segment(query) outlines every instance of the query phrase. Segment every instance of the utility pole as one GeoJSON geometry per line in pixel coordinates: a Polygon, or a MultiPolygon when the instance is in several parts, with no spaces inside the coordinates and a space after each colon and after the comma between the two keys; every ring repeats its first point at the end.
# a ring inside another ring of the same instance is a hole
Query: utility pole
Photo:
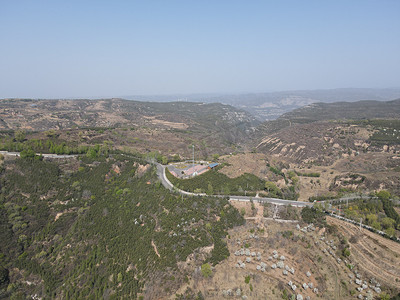
{"type": "Polygon", "coordinates": [[[192,144],[193,152],[193,162],[192,165],[194,169],[194,144],[192,144]]]}
{"type": "Polygon", "coordinates": [[[362,218],[360,218],[360,231],[362,231],[362,218]]]}

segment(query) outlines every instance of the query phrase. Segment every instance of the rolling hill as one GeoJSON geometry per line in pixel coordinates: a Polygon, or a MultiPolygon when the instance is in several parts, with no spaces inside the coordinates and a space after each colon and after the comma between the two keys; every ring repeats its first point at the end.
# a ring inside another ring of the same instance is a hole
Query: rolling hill
{"type": "Polygon", "coordinates": [[[323,103],[314,103],[294,110],[290,112],[286,113],[279,117],[279,119],[290,120],[293,122],[303,123],[316,121],[329,120],[353,120],[368,119],[391,118],[400,118],[400,99],[389,101],[369,101],[345,102],[323,103]]]}
{"type": "Polygon", "coordinates": [[[180,102],[165,103],[161,102],[143,102],[118,99],[86,100],[43,100],[21,99],[2,99],[0,103],[0,130],[6,133],[16,130],[23,130],[29,133],[37,132],[37,138],[42,138],[44,132],[51,130],[56,131],[66,142],[103,143],[104,140],[111,141],[115,147],[131,147],[140,152],[159,151],[170,155],[178,154],[185,157],[191,157],[191,144],[195,145],[198,158],[206,158],[215,153],[233,152],[238,144],[245,144],[249,135],[259,122],[247,112],[230,106],[217,103],[206,104],[202,103],[180,102]]]}

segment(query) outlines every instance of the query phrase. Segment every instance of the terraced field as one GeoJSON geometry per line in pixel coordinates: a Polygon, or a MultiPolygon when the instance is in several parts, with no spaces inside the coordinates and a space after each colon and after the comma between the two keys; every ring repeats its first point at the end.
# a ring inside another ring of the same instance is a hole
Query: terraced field
{"type": "Polygon", "coordinates": [[[351,247],[351,258],[360,270],[370,277],[374,277],[379,280],[383,284],[391,288],[399,288],[400,284],[400,244],[382,237],[367,230],[361,230],[356,226],[328,216],[328,222],[337,226],[339,230],[339,232],[349,239],[351,247]]]}

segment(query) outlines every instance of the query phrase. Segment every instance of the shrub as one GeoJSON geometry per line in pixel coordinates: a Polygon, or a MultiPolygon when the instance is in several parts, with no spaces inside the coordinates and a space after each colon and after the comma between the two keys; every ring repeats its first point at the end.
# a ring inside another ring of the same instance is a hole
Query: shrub
{"type": "Polygon", "coordinates": [[[304,207],[302,210],[301,215],[304,222],[309,223],[323,223],[325,220],[325,216],[323,212],[318,210],[313,207],[304,207]]]}
{"type": "Polygon", "coordinates": [[[203,277],[207,278],[211,276],[212,274],[211,265],[208,263],[206,263],[201,266],[201,272],[203,276],[203,277]]]}
{"type": "Polygon", "coordinates": [[[245,283],[248,284],[249,284],[251,278],[250,275],[246,275],[248,276],[245,276],[245,283]]]}

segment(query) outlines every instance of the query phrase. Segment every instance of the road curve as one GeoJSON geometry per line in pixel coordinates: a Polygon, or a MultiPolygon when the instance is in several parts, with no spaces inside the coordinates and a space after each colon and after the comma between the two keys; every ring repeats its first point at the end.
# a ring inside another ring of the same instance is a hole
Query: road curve
{"type": "MultiPolygon", "coordinates": [[[[255,197],[239,196],[232,196],[212,195],[215,197],[228,197],[230,200],[247,202],[252,201],[263,203],[270,203],[278,205],[290,205],[300,207],[310,206],[311,207],[313,203],[302,202],[282,199],[274,198],[255,197]]],[[[195,196],[206,196],[206,193],[193,193],[181,190],[177,188],[170,182],[166,176],[165,171],[166,166],[162,165],[158,163],[154,162],[156,166],[157,171],[157,175],[161,182],[164,187],[172,191],[176,191],[182,195],[195,196]]],[[[77,155],[68,155],[46,154],[42,154],[43,157],[48,158],[71,158],[79,156],[77,155]]],[[[0,151],[0,154],[12,156],[20,156],[19,152],[0,151]]]]}
{"type": "MultiPolygon", "coordinates": [[[[254,197],[240,196],[230,196],[212,195],[218,197],[227,197],[231,200],[247,202],[251,201],[263,203],[270,203],[278,205],[290,205],[299,207],[303,207],[308,206],[310,207],[314,204],[312,203],[295,201],[275,198],[254,197]]],[[[158,163],[155,163],[157,170],[157,175],[164,187],[172,191],[176,191],[182,195],[199,196],[206,196],[206,193],[195,193],[187,192],[177,188],[170,182],[166,176],[165,171],[166,166],[162,165],[158,163]]]]}

